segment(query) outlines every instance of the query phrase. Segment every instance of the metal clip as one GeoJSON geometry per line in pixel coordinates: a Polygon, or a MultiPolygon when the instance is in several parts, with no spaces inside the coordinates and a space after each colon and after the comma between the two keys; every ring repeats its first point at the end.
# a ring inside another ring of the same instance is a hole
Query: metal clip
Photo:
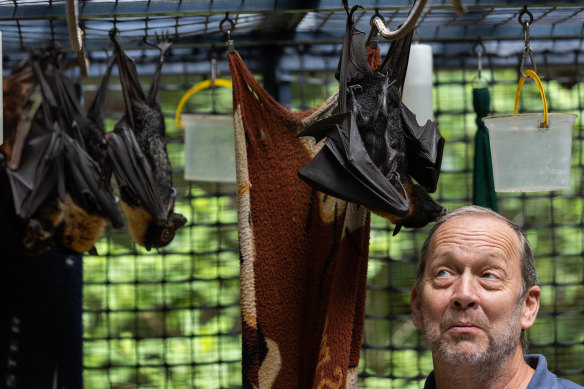
{"type": "Polygon", "coordinates": [[[533,15],[527,10],[527,6],[524,6],[523,10],[519,13],[518,19],[519,23],[523,26],[524,34],[524,46],[520,69],[521,77],[528,78],[525,74],[525,61],[528,56],[530,60],[533,67],[533,71],[536,72],[536,65],[534,59],[533,52],[530,46],[530,42],[529,27],[533,22],[533,15]],[[530,19],[522,20],[523,15],[527,15],[530,19]]]}
{"type": "Polygon", "coordinates": [[[213,44],[208,54],[208,59],[210,60],[211,68],[211,85],[213,86],[215,85],[215,81],[217,78],[217,60],[218,54],[216,50],[214,45],[213,44]]]}
{"type": "Polygon", "coordinates": [[[231,38],[230,33],[235,29],[235,25],[232,19],[229,18],[229,14],[227,11],[225,17],[220,23],[219,28],[221,32],[227,35],[227,40],[226,44],[229,53],[233,53],[235,50],[234,46],[234,42],[231,38]],[[226,21],[230,24],[230,28],[226,30],[225,30],[223,26],[226,21]]]}
{"type": "Polygon", "coordinates": [[[374,20],[379,17],[382,21],[384,25],[385,24],[385,20],[381,15],[378,8],[375,9],[375,13],[370,19],[370,24],[371,28],[369,36],[367,40],[366,45],[367,45],[373,49],[375,49],[378,47],[379,37],[378,30],[374,24],[374,20]]]}
{"type": "Polygon", "coordinates": [[[482,69],[482,56],[485,52],[486,50],[481,38],[479,37],[477,41],[473,44],[472,49],[473,54],[477,56],[478,58],[478,79],[481,79],[482,69]],[[481,48],[478,51],[477,48],[481,48]]]}

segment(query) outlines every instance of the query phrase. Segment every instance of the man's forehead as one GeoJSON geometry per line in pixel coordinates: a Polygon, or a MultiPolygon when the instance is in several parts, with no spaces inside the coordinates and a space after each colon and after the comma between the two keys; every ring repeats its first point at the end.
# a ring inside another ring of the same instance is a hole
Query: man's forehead
{"type": "Polygon", "coordinates": [[[431,256],[436,253],[453,249],[466,250],[479,250],[484,251],[485,256],[497,253],[509,259],[515,258],[519,259],[520,253],[520,244],[518,234],[508,223],[493,216],[487,215],[460,215],[444,222],[435,232],[430,245],[429,250],[431,256]]]}
{"type": "Polygon", "coordinates": [[[448,228],[460,228],[476,232],[487,231],[500,231],[506,234],[516,237],[517,233],[513,229],[508,222],[493,215],[487,214],[461,214],[447,220],[437,228],[436,233],[448,228]]]}

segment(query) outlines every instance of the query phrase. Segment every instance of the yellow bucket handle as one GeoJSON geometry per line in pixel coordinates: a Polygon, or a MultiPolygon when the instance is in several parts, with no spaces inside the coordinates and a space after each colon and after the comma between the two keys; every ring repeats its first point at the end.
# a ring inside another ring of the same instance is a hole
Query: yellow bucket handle
{"type": "Polygon", "coordinates": [[[200,91],[209,88],[213,86],[218,86],[232,88],[232,81],[223,79],[217,79],[213,80],[206,80],[198,83],[189,89],[181,99],[178,105],[175,116],[175,122],[178,127],[184,128],[184,127],[180,119],[180,114],[186,102],[191,96],[200,91]]]}
{"type": "Polygon", "coordinates": [[[514,114],[517,114],[518,112],[519,99],[522,87],[527,77],[534,79],[539,88],[543,103],[544,117],[544,122],[540,123],[540,128],[549,128],[549,120],[547,102],[543,87],[540,79],[534,71],[530,70],[526,70],[524,73],[524,77],[520,77],[517,89],[515,101],[514,114]]]}

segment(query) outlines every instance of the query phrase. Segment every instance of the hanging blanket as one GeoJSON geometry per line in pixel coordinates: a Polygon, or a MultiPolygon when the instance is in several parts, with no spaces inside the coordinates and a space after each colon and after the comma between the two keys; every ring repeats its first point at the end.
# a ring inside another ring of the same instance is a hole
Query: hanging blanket
{"type": "Polygon", "coordinates": [[[295,135],[306,125],[330,115],[338,99],[334,95],[316,109],[304,112],[291,112],[276,102],[253,77],[238,54],[229,53],[229,62],[233,83],[233,99],[238,195],[238,224],[241,270],[242,366],[243,388],[343,388],[355,386],[363,331],[370,219],[370,212],[362,207],[339,200],[315,191],[297,177],[297,171],[308,163],[325,141],[315,145],[312,138],[299,138],[295,135]]]}

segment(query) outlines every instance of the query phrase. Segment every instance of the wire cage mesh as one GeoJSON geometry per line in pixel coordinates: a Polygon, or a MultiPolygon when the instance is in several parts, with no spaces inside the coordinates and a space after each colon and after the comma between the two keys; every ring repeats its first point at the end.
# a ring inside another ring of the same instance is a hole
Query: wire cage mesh
{"type": "MultiPolygon", "coordinates": [[[[170,13],[168,2],[81,2],[88,18],[83,22],[94,65],[84,83],[87,101],[104,69],[110,27],[119,28],[143,75],[153,72],[155,52],[134,43],[157,32],[174,31],[182,37],[165,69],[159,100],[167,117],[168,148],[178,195],[176,208],[190,220],[166,249],[148,252],[132,243],[127,231],[110,230],[97,246],[98,256],[83,257],[83,300],[84,382],[86,388],[232,388],[241,386],[241,337],[236,192],[232,184],[185,181],[183,132],[173,122],[175,108],[186,89],[209,76],[208,46],[212,43],[223,44],[225,37],[216,29],[224,14],[198,15],[170,13]],[[148,16],[122,17],[129,6],[137,7],[148,16]],[[105,16],[104,6],[113,7],[115,16],[105,16]]],[[[541,38],[541,46],[534,45],[538,70],[547,92],[550,112],[571,112],[579,115],[573,130],[571,186],[568,191],[540,193],[499,193],[499,213],[519,224],[534,247],[542,302],[537,323],[527,332],[531,352],[546,354],[551,371],[584,385],[584,286],[583,155],[584,65],[582,7],[545,5],[535,10],[536,20],[543,26],[532,36],[541,38]],[[542,39],[551,33],[558,39],[542,39]]],[[[482,68],[492,97],[491,112],[498,114],[512,113],[522,45],[507,39],[522,34],[516,23],[517,10],[508,13],[509,4],[488,9],[471,9],[465,18],[456,20],[441,4],[424,14],[417,37],[431,41],[436,51],[434,62],[434,112],[446,144],[438,190],[432,197],[451,210],[471,203],[475,124],[471,93],[477,77],[477,61],[470,48],[477,35],[499,36],[488,41],[482,68]]],[[[416,276],[417,255],[429,229],[404,230],[392,238],[392,224],[374,215],[372,220],[365,327],[357,387],[362,388],[419,388],[432,366],[431,356],[422,337],[410,320],[409,293],[416,276]]],[[[338,38],[315,34],[337,24],[344,25],[344,14],[321,12],[309,13],[298,27],[298,43],[282,48],[288,59],[275,81],[281,103],[298,111],[317,106],[338,88],[334,75],[339,51],[338,38]],[[319,46],[307,45],[309,39],[315,39],[319,46]]],[[[23,2],[0,2],[0,7],[11,7],[0,25],[6,45],[15,51],[4,61],[6,69],[27,55],[25,51],[43,38],[67,43],[66,22],[61,16],[64,3],[52,1],[40,20],[28,20],[23,2]]],[[[264,26],[274,23],[263,14],[240,14],[235,19],[239,33],[247,35],[241,51],[244,61],[257,65],[258,47],[271,44],[252,34],[258,23],[264,26]]],[[[201,94],[200,100],[188,102],[183,112],[230,112],[228,90],[217,96],[201,94]]],[[[120,118],[120,88],[112,84],[107,101],[109,128],[120,118]]],[[[531,112],[540,110],[539,91],[526,88],[521,97],[520,112],[531,112]]],[[[385,13],[389,19],[403,20],[404,9],[385,13]]],[[[223,77],[229,78],[223,58],[218,64],[223,77]]],[[[178,7],[198,7],[195,2],[179,2],[178,7]]],[[[364,10],[358,19],[361,24],[369,23],[364,10]]],[[[29,3],[47,8],[46,2],[29,3]]]]}
{"type": "MultiPolygon", "coordinates": [[[[178,190],[182,195],[177,205],[189,218],[190,222],[172,245],[158,253],[147,253],[130,246],[120,248],[110,242],[120,239],[113,234],[101,243],[99,257],[85,257],[85,380],[87,387],[98,388],[132,383],[144,387],[239,387],[240,338],[237,239],[235,190],[231,185],[182,181],[182,143],[177,139],[169,144],[178,190]]],[[[538,320],[528,332],[530,351],[545,354],[553,371],[577,382],[584,382],[581,357],[584,346],[584,312],[581,303],[584,293],[584,274],[582,202],[582,85],[580,67],[584,52],[550,53],[537,56],[551,112],[574,112],[580,115],[574,128],[571,189],[562,192],[498,193],[499,212],[520,225],[535,248],[539,284],[542,288],[542,304],[538,320]],[[554,55],[572,55],[574,60],[572,68],[555,68],[545,59],[554,55]]],[[[419,388],[431,368],[431,358],[423,337],[410,320],[409,293],[416,276],[417,255],[429,229],[403,230],[395,237],[390,236],[393,228],[384,218],[372,217],[366,317],[358,388],[419,388]]],[[[434,77],[435,115],[447,144],[436,199],[451,210],[472,203],[472,169],[476,126],[471,93],[478,72],[471,53],[458,56],[459,67],[436,67],[434,77]]],[[[506,67],[510,57],[486,56],[485,76],[492,96],[492,111],[498,114],[511,113],[518,76],[517,67],[506,67]]],[[[336,89],[334,79],[321,73],[300,72],[290,75],[284,82],[291,84],[291,106],[300,109],[318,104],[336,89]]],[[[522,111],[539,111],[541,103],[537,90],[527,87],[520,104],[522,111]]],[[[520,56],[518,52],[510,55],[519,65],[520,56]]]]}

